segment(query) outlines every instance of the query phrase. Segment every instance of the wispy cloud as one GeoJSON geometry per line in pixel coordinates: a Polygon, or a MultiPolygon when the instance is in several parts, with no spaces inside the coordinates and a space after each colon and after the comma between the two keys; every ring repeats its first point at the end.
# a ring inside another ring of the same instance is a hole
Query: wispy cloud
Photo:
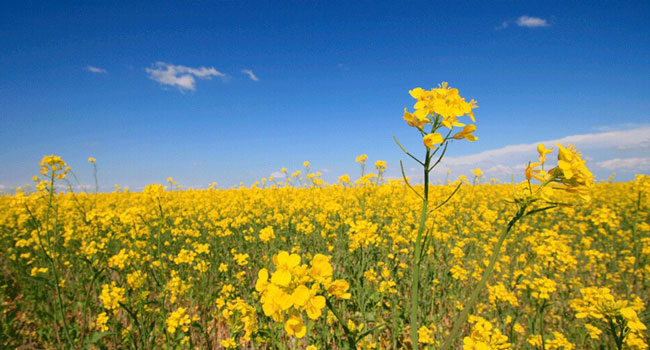
{"type": "Polygon", "coordinates": [[[350,69],[350,67],[346,64],[342,63],[338,63],[337,66],[338,69],[344,71],[349,71],[350,69]]]}
{"type": "Polygon", "coordinates": [[[537,144],[542,143],[549,147],[554,147],[558,143],[563,145],[572,144],[584,154],[584,158],[588,160],[587,166],[596,170],[614,170],[619,168],[623,171],[640,171],[645,170],[650,161],[649,157],[644,157],[650,144],[650,125],[633,129],[585,134],[572,135],[557,139],[545,140],[533,143],[511,145],[474,154],[445,158],[436,171],[439,175],[444,173],[448,169],[457,174],[467,174],[476,167],[480,167],[486,175],[498,177],[500,176],[521,175],[528,161],[537,159],[537,144]]]}
{"type": "Polygon", "coordinates": [[[84,68],[86,69],[85,70],[89,71],[89,72],[102,74],[103,73],[107,73],[107,70],[98,67],[92,66],[88,66],[84,68]]]}
{"type": "Polygon", "coordinates": [[[597,162],[596,165],[602,168],[610,170],[625,170],[637,172],[642,171],[646,171],[650,170],[650,157],[634,157],[630,158],[618,158],[610,159],[605,161],[597,162]]]}
{"type": "Polygon", "coordinates": [[[515,156],[536,154],[536,148],[539,143],[543,143],[551,146],[557,143],[564,144],[571,144],[575,145],[579,148],[600,149],[604,148],[615,149],[636,149],[643,148],[646,143],[650,140],[650,127],[637,129],[588,134],[571,135],[563,138],[543,141],[533,143],[507,146],[498,149],[486,151],[471,155],[447,158],[445,162],[455,165],[469,165],[484,162],[492,162],[495,160],[506,159],[515,156]]]}
{"type": "Polygon", "coordinates": [[[279,171],[275,171],[270,174],[270,176],[273,176],[275,178],[283,178],[287,176],[283,173],[279,171]]]}
{"type": "Polygon", "coordinates": [[[509,22],[508,21],[504,21],[498,26],[494,28],[497,30],[499,30],[507,28],[509,26],[509,22]]]}
{"type": "Polygon", "coordinates": [[[259,81],[259,78],[255,75],[253,71],[249,69],[243,69],[240,71],[244,74],[248,75],[251,80],[255,81],[259,81]]]}
{"type": "Polygon", "coordinates": [[[517,19],[516,24],[521,27],[535,28],[536,27],[544,27],[549,26],[549,25],[546,19],[544,19],[537,17],[531,17],[526,15],[522,15],[524,16],[521,16],[517,19]]]}
{"type": "Polygon", "coordinates": [[[167,85],[178,88],[181,92],[185,90],[196,91],[196,78],[207,80],[209,80],[213,77],[218,77],[222,79],[226,79],[227,75],[218,71],[213,67],[204,67],[194,68],[162,62],[156,62],[152,68],[145,68],[146,72],[149,74],[149,78],[163,85],[167,85]]]}
{"type": "Polygon", "coordinates": [[[503,21],[502,23],[495,27],[495,30],[502,30],[508,28],[513,22],[516,26],[523,27],[531,28],[542,27],[546,27],[550,25],[546,19],[524,15],[523,15],[515,20],[511,20],[503,21]]]}
{"type": "Polygon", "coordinates": [[[605,125],[597,126],[593,127],[593,130],[604,132],[612,131],[625,130],[634,129],[639,128],[650,127],[650,123],[623,123],[621,124],[609,125],[605,125]]]}

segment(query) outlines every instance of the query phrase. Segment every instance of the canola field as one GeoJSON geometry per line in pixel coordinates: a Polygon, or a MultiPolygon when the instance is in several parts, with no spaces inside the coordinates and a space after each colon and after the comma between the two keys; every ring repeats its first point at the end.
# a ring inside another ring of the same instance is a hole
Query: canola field
{"type": "Polygon", "coordinates": [[[228,189],[179,189],[171,179],[167,186],[151,185],[138,193],[118,188],[112,193],[75,193],[69,186],[73,174],[60,157],[45,156],[35,190],[19,189],[15,194],[0,196],[0,347],[10,349],[329,349],[647,349],[650,293],[650,177],[642,175],[627,183],[593,183],[593,179],[575,147],[557,145],[552,150],[539,145],[539,162],[528,164],[523,183],[502,184],[486,180],[477,168],[473,177],[433,186],[427,178],[452,141],[473,141],[474,124],[462,125],[454,118],[469,115],[474,107],[444,85],[436,89],[410,91],[417,101],[414,114],[405,111],[404,119],[423,138],[425,157],[417,161],[423,166],[424,184],[382,178],[387,164],[378,160],[374,172],[366,172],[367,156],[358,157],[362,177],[341,176],[336,184],[327,184],[306,165],[282,179],[266,179],[252,186],[228,189]],[[439,100],[457,102],[459,110],[440,109],[439,100]],[[464,128],[453,135],[453,127],[464,128]]]}

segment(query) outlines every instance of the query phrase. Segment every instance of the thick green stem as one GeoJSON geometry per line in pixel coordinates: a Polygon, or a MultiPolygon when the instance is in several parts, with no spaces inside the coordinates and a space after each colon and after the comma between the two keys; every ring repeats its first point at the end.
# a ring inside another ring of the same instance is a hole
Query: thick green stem
{"type": "Polygon", "coordinates": [[[429,171],[429,165],[431,158],[431,154],[430,149],[427,149],[424,166],[424,196],[415,245],[412,272],[411,300],[410,321],[410,329],[411,333],[412,349],[417,350],[418,346],[418,301],[421,254],[422,244],[422,235],[425,229],[428,211],[429,171]]]}
{"type": "Polygon", "coordinates": [[[636,288],[637,276],[637,271],[639,266],[640,254],[640,248],[637,242],[637,228],[638,218],[641,207],[642,192],[639,190],[637,197],[636,205],[636,209],[634,219],[632,225],[632,236],[633,252],[635,259],[633,267],[633,277],[632,288],[636,288]]]}
{"type": "Polygon", "coordinates": [[[50,184],[48,202],[48,206],[46,212],[45,227],[48,249],[49,253],[51,257],[50,261],[54,278],[54,283],[58,304],[66,338],[69,347],[73,349],[73,343],[69,331],[67,323],[59,284],[60,282],[57,270],[57,253],[56,248],[57,240],[52,245],[52,237],[49,226],[50,217],[50,213],[53,206],[54,186],[56,176],[54,170],[52,170],[50,178],[50,184]]]}
{"type": "Polygon", "coordinates": [[[421,254],[421,237],[426,223],[427,213],[427,202],[426,199],[423,203],[418,231],[416,241],[414,256],[412,280],[411,293],[411,310],[410,314],[411,334],[411,338],[413,346],[413,349],[417,349],[418,345],[418,336],[417,332],[418,328],[418,292],[420,269],[420,265],[418,261],[421,254]]]}
{"type": "Polygon", "coordinates": [[[339,314],[328,299],[326,299],[326,305],[331,312],[332,310],[332,312],[337,319],[339,323],[342,327],[344,331],[346,337],[348,341],[348,345],[350,348],[352,350],[356,349],[356,342],[353,335],[339,314]]]}
{"type": "Polygon", "coordinates": [[[485,286],[487,282],[491,277],[494,269],[494,266],[500,255],[500,250],[504,242],[514,225],[524,214],[527,206],[523,205],[519,210],[516,215],[512,218],[507,227],[501,234],[495,247],[488,265],[476,287],[473,290],[469,300],[460,315],[456,319],[453,327],[450,333],[441,347],[442,350],[449,349],[452,343],[459,333],[461,326],[465,323],[471,309],[472,309],[476,302],[480,293],[485,286]]]}
{"type": "Polygon", "coordinates": [[[542,350],[545,350],[545,345],[544,326],[544,310],[546,306],[546,301],[545,299],[542,305],[541,305],[539,313],[540,319],[540,334],[542,342],[542,350]]]}
{"type": "Polygon", "coordinates": [[[610,330],[614,339],[617,349],[620,350],[622,349],[622,336],[620,339],[617,333],[616,328],[611,318],[607,320],[609,321],[608,322],[610,327],[610,330]]]}

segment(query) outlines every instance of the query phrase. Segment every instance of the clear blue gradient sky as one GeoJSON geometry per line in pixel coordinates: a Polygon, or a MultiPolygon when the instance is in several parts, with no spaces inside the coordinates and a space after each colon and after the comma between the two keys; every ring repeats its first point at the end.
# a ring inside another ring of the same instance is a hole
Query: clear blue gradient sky
{"type": "Polygon", "coordinates": [[[432,88],[444,80],[460,90],[461,96],[478,100],[476,142],[455,142],[448,152],[453,175],[467,174],[478,163],[491,176],[507,179],[529,159],[537,158],[533,147],[519,146],[531,154],[510,155],[508,146],[568,138],[579,146],[586,136],[590,141],[583,150],[595,174],[601,178],[616,170],[621,181],[650,169],[650,119],[650,2],[501,1],[497,2],[361,2],[357,1],[243,2],[94,1],[62,2],[4,2],[0,18],[0,190],[30,182],[44,154],[62,155],[84,183],[92,183],[92,172],[86,158],[92,156],[98,159],[100,185],[108,191],[114,183],[136,189],[150,183],[162,183],[171,175],[182,185],[200,187],[216,180],[222,187],[255,181],[285,167],[297,171],[306,159],[330,181],[342,174],[359,175],[355,156],[368,153],[370,162],[380,159],[388,161],[388,176],[399,176],[399,159],[405,159],[391,138],[394,134],[410,149],[422,150],[421,138],[402,119],[403,109],[414,104],[407,91],[415,87],[432,88]],[[499,157],[466,158],[493,149],[499,157]]]}

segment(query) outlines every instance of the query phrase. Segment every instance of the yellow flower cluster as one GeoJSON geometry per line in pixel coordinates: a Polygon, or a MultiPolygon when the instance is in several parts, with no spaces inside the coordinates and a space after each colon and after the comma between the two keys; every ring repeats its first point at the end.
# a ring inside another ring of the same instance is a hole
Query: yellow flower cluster
{"type": "Polygon", "coordinates": [[[40,268],[36,267],[33,267],[31,270],[30,275],[34,277],[38,276],[39,274],[43,274],[47,273],[49,268],[44,267],[40,268]]]}
{"type": "Polygon", "coordinates": [[[522,286],[526,286],[531,289],[531,294],[533,298],[542,300],[545,299],[550,299],[550,294],[556,291],[556,282],[546,277],[536,278],[531,282],[527,283],[523,283],[522,286]]]}
{"type": "Polygon", "coordinates": [[[108,315],[104,312],[102,312],[97,316],[95,324],[98,329],[102,332],[104,332],[108,331],[108,328],[106,324],[107,323],[109,319],[108,315]]]}
{"type": "Polygon", "coordinates": [[[147,277],[147,273],[143,273],[143,272],[138,270],[128,274],[127,277],[127,286],[132,290],[136,290],[140,288],[146,281],[147,277]]]}
{"type": "Polygon", "coordinates": [[[112,310],[116,315],[119,310],[120,306],[119,304],[125,302],[126,300],[124,296],[125,292],[124,288],[118,287],[114,280],[110,285],[106,284],[102,285],[102,289],[101,293],[99,297],[105,309],[112,310]]]}
{"type": "Polygon", "coordinates": [[[349,247],[350,253],[360,248],[366,248],[369,246],[377,243],[379,239],[379,235],[377,233],[377,225],[368,221],[364,220],[352,221],[351,220],[347,222],[350,227],[349,239],[350,239],[349,247]]]}
{"type": "Polygon", "coordinates": [[[57,180],[63,180],[70,169],[62,159],[61,157],[52,155],[48,155],[43,157],[40,163],[41,168],[40,173],[43,176],[50,176],[57,180]]]}
{"type": "Polygon", "coordinates": [[[166,322],[167,326],[167,330],[170,334],[174,334],[177,328],[181,328],[185,332],[189,331],[189,326],[191,322],[189,315],[186,314],[186,308],[180,307],[167,317],[166,322]]]}
{"type": "MultiPolygon", "coordinates": [[[[575,349],[575,345],[570,342],[562,333],[555,331],[554,330],[552,339],[548,339],[544,342],[540,341],[542,340],[538,338],[537,342],[539,346],[543,346],[549,350],[571,350],[575,349]]],[[[541,338],[541,336],[538,337],[541,338]]]]}
{"type": "Polygon", "coordinates": [[[234,338],[227,338],[229,339],[224,339],[220,341],[220,344],[223,348],[228,349],[234,349],[238,348],[238,345],[234,338]]]}
{"type": "Polygon", "coordinates": [[[175,303],[178,297],[184,295],[192,286],[192,285],[183,281],[174,271],[174,275],[167,283],[166,288],[166,292],[169,294],[171,303],[175,303]]]}
{"type": "Polygon", "coordinates": [[[257,311],[254,306],[248,305],[242,298],[236,298],[235,300],[227,303],[226,308],[222,311],[222,315],[229,324],[231,328],[231,333],[236,333],[240,330],[244,330],[243,340],[250,341],[253,333],[257,331],[257,311]]]}
{"type": "Polygon", "coordinates": [[[298,338],[302,338],[306,333],[306,329],[300,313],[304,311],[311,320],[319,319],[326,304],[326,297],[320,294],[325,292],[343,298],[349,298],[347,282],[342,280],[332,281],[333,268],[327,257],[321,254],[316,254],[312,259],[310,268],[305,264],[301,264],[301,257],[296,254],[291,254],[286,251],[281,251],[272,258],[276,269],[269,277],[269,271],[263,267],[258,273],[258,277],[255,287],[261,294],[260,298],[264,314],[271,317],[277,322],[283,322],[288,315],[284,328],[288,335],[294,335],[298,338]]]}
{"type": "MultiPolygon", "coordinates": [[[[453,320],[463,309],[487,321],[465,321],[448,349],[511,347],[517,349],[538,348],[596,350],[611,340],[610,318],[625,350],[647,349],[648,340],[645,320],[650,274],[649,177],[640,175],[634,182],[596,183],[588,191],[593,200],[572,206],[564,205],[523,218],[503,241],[491,276],[472,307],[467,298],[490,264],[498,232],[503,232],[517,208],[497,198],[511,198],[514,187],[534,191],[543,186],[502,184],[494,182],[460,187],[447,204],[431,212],[424,222],[423,245],[418,260],[413,246],[420,220],[417,210],[423,201],[402,182],[379,183],[376,173],[347,178],[347,183],[318,187],[298,186],[297,179],[282,186],[270,179],[262,185],[222,190],[216,188],[179,190],[154,184],[143,192],[77,193],[66,190],[52,196],[52,208],[43,192],[18,191],[15,195],[0,196],[0,256],[8,288],[0,288],[0,303],[9,311],[0,315],[8,337],[0,337],[0,348],[67,348],[62,320],[67,320],[72,342],[112,348],[134,347],[203,348],[268,348],[289,343],[298,348],[339,349],[343,348],[388,349],[409,347],[409,331],[415,330],[421,348],[441,348],[453,320]],[[412,268],[417,260],[422,264],[416,327],[410,328],[412,268]],[[608,290],[580,291],[597,283],[608,290]],[[111,333],[92,344],[95,332],[111,333]],[[55,288],[61,289],[61,309],[55,288]],[[177,334],[169,336],[169,325],[177,334]],[[33,333],[35,327],[46,331],[33,333]]],[[[546,203],[537,196],[529,196],[530,211],[556,203],[570,203],[575,193],[552,190],[563,178],[542,187],[553,200],[546,203]]],[[[430,184],[429,203],[443,203],[464,178],[441,185],[430,184]]],[[[540,146],[539,163],[551,163],[550,150],[540,146]]],[[[543,180],[550,177],[541,164],[533,172],[543,180]]],[[[564,169],[575,169],[574,157],[564,169]]],[[[412,185],[421,194],[424,186],[412,185]]],[[[574,170],[570,179],[582,176],[574,170]]]]}
{"type": "Polygon", "coordinates": [[[470,336],[463,339],[463,350],[502,350],[511,349],[511,345],[508,341],[508,337],[502,334],[502,332],[498,329],[493,327],[492,323],[478,316],[470,315],[468,320],[472,325],[470,336]]]}
{"type": "Polygon", "coordinates": [[[503,283],[498,283],[497,285],[488,287],[490,304],[496,307],[497,301],[505,302],[514,307],[519,306],[518,298],[514,292],[508,290],[503,283]]]}
{"type": "MultiPolygon", "coordinates": [[[[617,299],[611,292],[609,288],[587,287],[580,290],[583,298],[570,300],[570,305],[576,312],[576,318],[581,319],[587,319],[597,323],[606,329],[610,329],[614,325],[616,330],[621,330],[621,334],[626,339],[622,339],[630,348],[647,349],[647,345],[643,340],[642,332],[648,328],[640,321],[637,313],[642,312],[645,308],[641,300],[637,299],[630,303],[629,301],[617,299]]],[[[586,324],[592,327],[593,325],[586,324]]]]}
{"type": "Polygon", "coordinates": [[[177,256],[173,259],[174,263],[178,265],[183,264],[187,264],[191,265],[193,263],[196,256],[196,252],[192,250],[185,249],[181,249],[177,256]]]}
{"type": "Polygon", "coordinates": [[[418,329],[418,334],[419,342],[422,344],[433,344],[434,342],[434,333],[436,329],[434,325],[430,328],[424,325],[418,329]]]}
{"type": "Polygon", "coordinates": [[[387,168],[386,162],[381,160],[379,160],[375,162],[375,167],[378,172],[382,172],[386,170],[387,168]]]}
{"type": "Polygon", "coordinates": [[[424,135],[423,140],[425,146],[434,149],[439,144],[443,143],[446,139],[442,134],[435,131],[441,126],[447,127],[450,131],[455,127],[464,127],[463,130],[453,135],[453,138],[459,140],[466,139],[473,142],[478,138],[472,134],[476,129],[474,124],[467,125],[458,121],[458,117],[469,116],[474,123],[475,119],[473,109],[477,107],[476,101],[472,100],[468,102],[459,95],[458,89],[450,88],[447,82],[443,82],[438,87],[428,91],[418,87],[409,91],[410,95],[418,101],[414,104],[415,111],[411,113],[405,108],[403,117],[409,126],[415,127],[422,132],[424,132],[424,126],[428,124],[432,126],[431,132],[424,135]]]}
{"type": "Polygon", "coordinates": [[[109,267],[116,268],[120,270],[124,270],[125,266],[127,263],[129,259],[129,255],[126,249],[121,249],[119,253],[109,258],[108,265],[109,267]]]}
{"type": "Polygon", "coordinates": [[[268,226],[260,230],[259,237],[261,241],[267,243],[270,241],[275,238],[274,230],[272,226],[268,226]]]}
{"type": "MultiPolygon", "coordinates": [[[[47,192],[51,190],[56,191],[52,186],[55,180],[63,180],[70,169],[60,156],[49,155],[43,157],[39,164],[40,166],[40,174],[43,178],[36,176],[31,179],[36,183],[36,188],[38,191],[47,192]]],[[[20,192],[21,188],[17,188],[17,192],[20,192]]]]}
{"type": "Polygon", "coordinates": [[[534,178],[545,184],[552,183],[556,184],[555,189],[559,189],[571,193],[576,194],[585,201],[591,200],[590,192],[593,184],[593,175],[586,166],[581,154],[572,144],[567,147],[557,144],[558,150],[558,165],[547,172],[542,169],[535,169],[538,167],[543,166],[546,159],[546,155],[552,152],[552,149],[545,149],[544,144],[539,144],[538,149],[540,162],[530,163],[525,170],[525,175],[528,180],[534,178]]]}

